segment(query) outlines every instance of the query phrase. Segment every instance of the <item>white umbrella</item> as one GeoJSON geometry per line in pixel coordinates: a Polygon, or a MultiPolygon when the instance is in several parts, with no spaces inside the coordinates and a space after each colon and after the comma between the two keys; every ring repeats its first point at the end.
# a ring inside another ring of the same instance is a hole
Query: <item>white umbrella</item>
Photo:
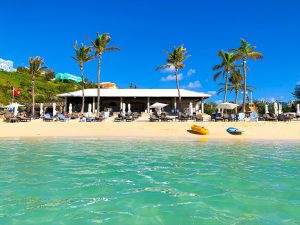
{"type": "Polygon", "coordinates": [[[6,106],[3,107],[6,108],[13,108],[23,106],[25,106],[18,103],[12,103],[6,106]]]}
{"type": "Polygon", "coordinates": [[[275,101],[274,103],[274,114],[277,115],[278,115],[278,105],[275,101]]]}
{"type": "Polygon", "coordinates": [[[265,108],[265,114],[268,114],[269,113],[268,106],[266,103],[265,108]]]}
{"type": "Polygon", "coordinates": [[[197,102],[195,106],[195,111],[198,112],[199,110],[199,104],[201,103],[197,102]]]}
{"type": "Polygon", "coordinates": [[[69,114],[72,114],[72,104],[70,102],[69,107],[69,114]]]}
{"type": "Polygon", "coordinates": [[[92,110],[92,106],[90,102],[88,105],[88,115],[91,116],[92,110]]]}
{"type": "Polygon", "coordinates": [[[278,104],[278,114],[282,114],[282,104],[278,104]]]}
{"type": "Polygon", "coordinates": [[[18,103],[12,103],[6,106],[3,106],[6,108],[13,109],[14,115],[15,116],[17,116],[18,112],[18,107],[23,106],[25,106],[18,103]]]}
{"type": "Polygon", "coordinates": [[[127,106],[128,108],[128,113],[131,113],[131,104],[129,102],[127,106]]]}
{"type": "Polygon", "coordinates": [[[125,113],[126,109],[126,103],[123,103],[122,111],[125,116],[126,111],[125,113]]]}
{"type": "Polygon", "coordinates": [[[165,107],[166,106],[168,105],[166,104],[157,102],[155,103],[148,108],[160,109],[165,107]]]}
{"type": "Polygon", "coordinates": [[[299,116],[300,116],[300,104],[297,104],[296,107],[297,108],[296,115],[299,116]]]}
{"type": "Polygon", "coordinates": [[[189,104],[189,115],[192,116],[193,116],[193,104],[191,101],[189,104]]]}
{"type": "Polygon", "coordinates": [[[221,113],[221,109],[219,107],[218,109],[218,113],[221,113]]]}
{"type": "Polygon", "coordinates": [[[53,103],[53,115],[54,117],[57,113],[56,108],[56,103],[53,103]]]}
{"type": "Polygon", "coordinates": [[[217,106],[218,109],[227,109],[231,110],[236,108],[237,107],[239,106],[237,104],[225,102],[226,103],[221,103],[218,105],[217,106]]]}
{"type": "Polygon", "coordinates": [[[40,103],[40,116],[43,116],[43,103],[40,103]]]}

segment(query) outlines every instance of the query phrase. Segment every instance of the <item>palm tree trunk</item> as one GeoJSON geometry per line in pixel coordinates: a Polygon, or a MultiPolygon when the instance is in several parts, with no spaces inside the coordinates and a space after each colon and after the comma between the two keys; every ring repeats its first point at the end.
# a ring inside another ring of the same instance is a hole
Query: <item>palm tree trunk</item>
{"type": "Polygon", "coordinates": [[[243,96],[243,112],[247,111],[246,110],[246,89],[247,91],[246,82],[246,59],[243,59],[243,66],[244,78],[243,93],[244,91],[243,96]]]}
{"type": "Polygon", "coordinates": [[[176,80],[176,84],[178,92],[179,104],[179,111],[181,112],[182,103],[181,100],[180,89],[178,77],[178,70],[179,69],[175,68],[175,74],[176,80]]]}
{"type": "MultiPolygon", "coordinates": [[[[237,104],[238,100],[238,93],[239,89],[235,89],[235,104],[237,104]]],[[[238,107],[235,108],[235,112],[237,115],[237,109],[238,107]]]]}
{"type": "Polygon", "coordinates": [[[32,117],[34,117],[35,111],[35,82],[33,77],[32,82],[32,117]]]}
{"type": "Polygon", "coordinates": [[[97,80],[98,84],[97,89],[97,117],[101,116],[100,115],[100,78],[101,68],[102,54],[99,54],[98,57],[98,73],[97,80]]]}
{"type": "Polygon", "coordinates": [[[228,83],[229,72],[227,72],[226,75],[225,89],[224,96],[224,102],[223,100],[224,104],[227,100],[227,97],[228,83]]]}
{"type": "Polygon", "coordinates": [[[82,102],[81,113],[84,113],[85,100],[84,91],[84,75],[83,66],[80,66],[80,69],[82,81],[82,102]]]}

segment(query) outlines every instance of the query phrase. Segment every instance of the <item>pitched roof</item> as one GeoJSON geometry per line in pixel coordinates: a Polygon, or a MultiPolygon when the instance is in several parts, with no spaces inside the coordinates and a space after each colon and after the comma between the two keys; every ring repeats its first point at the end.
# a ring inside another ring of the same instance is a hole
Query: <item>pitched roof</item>
{"type": "MultiPolygon", "coordinates": [[[[101,97],[178,97],[178,93],[177,89],[101,89],[100,94],[101,97]]],[[[181,98],[182,97],[196,97],[207,98],[211,97],[211,95],[200,92],[190,91],[191,90],[180,89],[181,98]]],[[[80,90],[81,91],[70,92],[57,95],[59,97],[81,97],[82,95],[82,91],[80,90]]],[[[97,95],[97,90],[96,88],[94,89],[85,89],[83,94],[87,97],[96,97],[97,95]]]]}

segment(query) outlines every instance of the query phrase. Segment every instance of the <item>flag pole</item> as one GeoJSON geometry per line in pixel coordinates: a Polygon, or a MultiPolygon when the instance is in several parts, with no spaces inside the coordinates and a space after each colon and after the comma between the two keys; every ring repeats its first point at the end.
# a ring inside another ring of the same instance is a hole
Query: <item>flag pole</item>
{"type": "Polygon", "coordinates": [[[12,95],[12,103],[14,103],[14,88],[13,86],[12,95]]]}

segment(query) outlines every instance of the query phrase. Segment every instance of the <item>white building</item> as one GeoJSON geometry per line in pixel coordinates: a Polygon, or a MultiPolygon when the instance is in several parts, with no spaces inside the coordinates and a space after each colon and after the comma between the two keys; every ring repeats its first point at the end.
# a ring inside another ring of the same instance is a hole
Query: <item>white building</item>
{"type": "Polygon", "coordinates": [[[14,71],[13,65],[13,61],[7,60],[5,60],[0,58],[0,72],[1,70],[5,71],[10,72],[14,71]]]}
{"type": "MultiPolygon", "coordinates": [[[[177,89],[101,89],[100,93],[101,99],[101,104],[100,108],[102,112],[106,108],[111,108],[113,112],[119,112],[125,102],[126,105],[130,104],[132,112],[149,112],[150,110],[149,106],[157,102],[168,104],[164,109],[168,112],[176,112],[178,108],[179,99],[178,98],[178,93],[177,89]]],[[[204,100],[212,96],[211,95],[200,92],[193,91],[181,89],[182,108],[188,108],[191,103],[196,109],[200,104],[201,106],[199,110],[204,111],[203,104],[204,100]]],[[[57,96],[65,98],[65,108],[72,102],[73,110],[79,112],[81,108],[82,100],[82,90],[78,91],[60,94],[57,96]]],[[[84,89],[85,101],[85,112],[88,108],[88,104],[92,104],[92,111],[95,112],[95,106],[97,99],[97,89],[84,89]]]]}

